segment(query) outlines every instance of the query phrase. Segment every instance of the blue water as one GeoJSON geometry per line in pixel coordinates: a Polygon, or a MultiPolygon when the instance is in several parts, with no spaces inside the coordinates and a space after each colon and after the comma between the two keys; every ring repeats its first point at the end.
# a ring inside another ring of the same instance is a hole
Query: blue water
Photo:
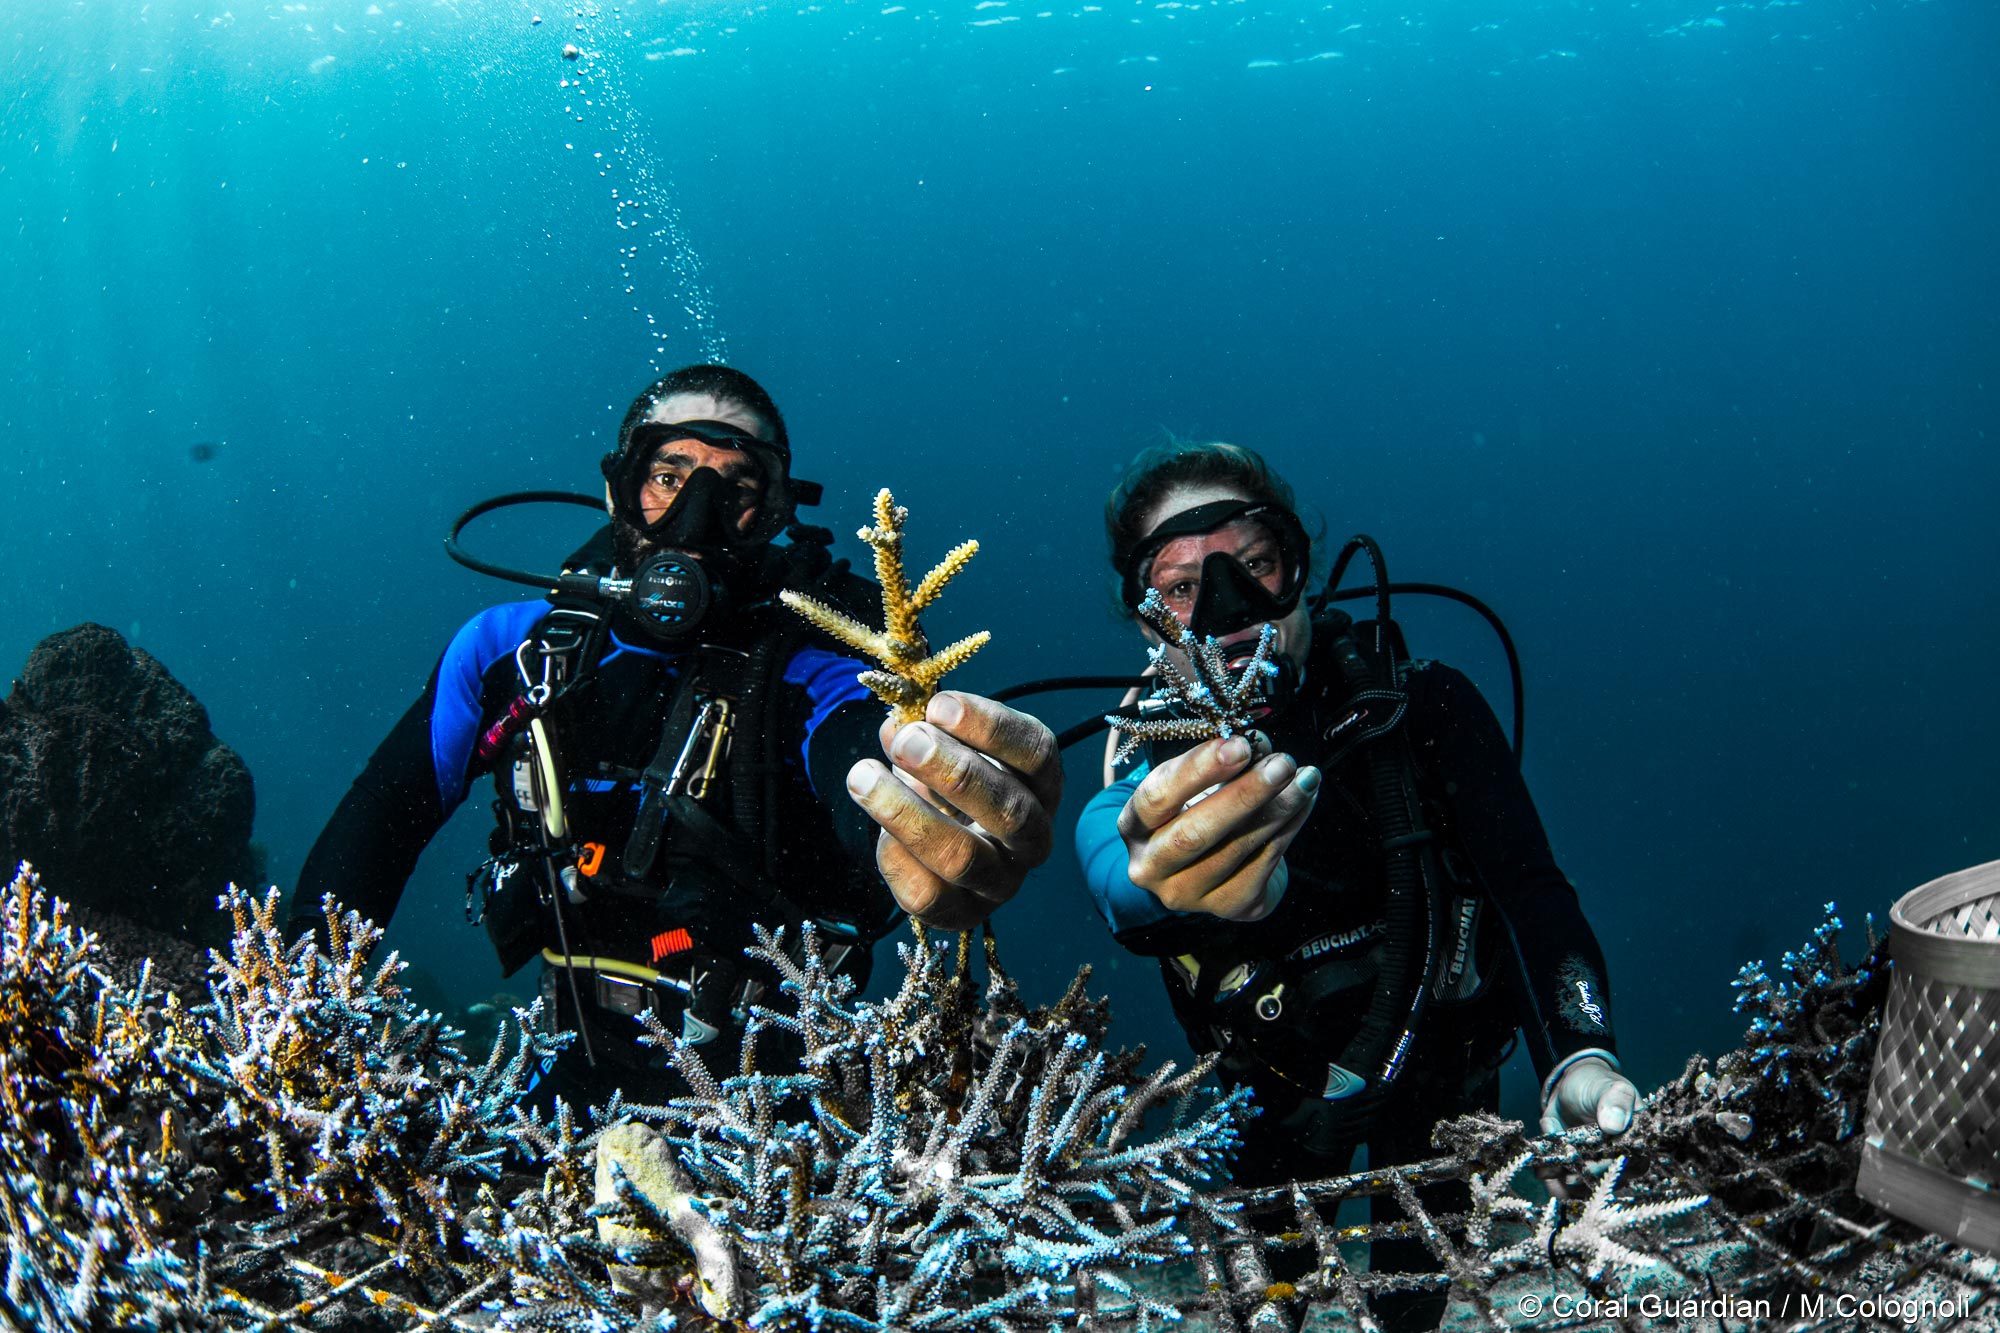
{"type": "MultiPolygon", "coordinates": [[[[0,403],[0,664],[17,664],[41,635],[88,618],[122,629],[192,686],[254,771],[272,876],[288,884],[327,813],[465,616],[508,591],[446,562],[439,538],[458,509],[505,488],[588,487],[619,412],[659,368],[723,354],[767,382],[791,420],[799,473],[828,483],[820,519],[849,534],[882,484],[910,505],[920,555],[977,534],[985,549],[937,613],[933,634],[994,630],[965,685],[1136,666],[1136,639],[1110,615],[1098,506],[1121,461],[1168,430],[1254,444],[1294,478],[1334,538],[1365,529],[1384,543],[1394,575],[1466,586],[1507,618],[1529,670],[1527,771],[1554,842],[1606,944],[1627,1057],[1644,1083],[1736,1041],[1727,983],[1740,962],[1800,943],[1831,899],[1855,920],[1931,876],[2000,855],[1995,401],[1999,9],[1969,1],[1205,3],[555,7],[515,4],[20,3],[0,18],[0,352],[13,388],[0,403]]],[[[1126,1038],[1182,1051],[1148,964],[1120,957],[1083,899],[1067,843],[997,924],[1029,991],[1050,996],[1080,961],[1100,961],[1126,1038]]],[[[394,921],[392,941],[466,999],[501,987],[459,906],[484,828],[472,812],[432,848],[394,921]]],[[[1402,614],[1416,651],[1465,666],[1505,709],[1505,666],[1469,612],[1411,601],[1402,614]]],[[[524,564],[557,559],[588,516],[558,511],[480,530],[524,564]]],[[[1067,820],[1094,782],[1095,750],[1074,760],[1067,820]]],[[[1073,695],[1041,705],[1059,726],[1102,702],[1073,695]]]]}

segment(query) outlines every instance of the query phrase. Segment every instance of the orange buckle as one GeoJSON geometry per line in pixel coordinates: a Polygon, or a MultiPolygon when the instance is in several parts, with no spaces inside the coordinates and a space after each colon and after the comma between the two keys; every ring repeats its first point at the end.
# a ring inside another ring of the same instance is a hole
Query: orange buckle
{"type": "Polygon", "coordinates": [[[583,851],[577,859],[577,868],[585,877],[594,877],[600,871],[606,851],[605,844],[588,842],[583,845],[583,851]]]}

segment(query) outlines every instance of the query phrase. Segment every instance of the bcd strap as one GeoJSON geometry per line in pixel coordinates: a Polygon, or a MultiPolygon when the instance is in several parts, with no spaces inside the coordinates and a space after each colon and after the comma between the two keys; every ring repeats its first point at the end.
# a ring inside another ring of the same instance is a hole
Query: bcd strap
{"type": "Polygon", "coordinates": [[[1370,1124],[1402,1072],[1422,1016],[1439,953],[1440,909],[1435,849],[1423,819],[1412,747],[1402,726],[1409,702],[1395,666],[1403,643],[1393,622],[1372,625],[1376,652],[1366,652],[1358,641],[1363,626],[1339,626],[1330,646],[1334,664],[1348,692],[1343,704],[1353,722],[1327,767],[1365,741],[1369,791],[1368,806],[1384,861],[1385,928],[1378,947],[1376,979],[1370,1003],[1357,1029],[1327,1068],[1327,1083],[1321,1095],[1331,1119],[1349,1127],[1370,1124]]]}
{"type": "Polygon", "coordinates": [[[655,864],[669,813],[669,791],[676,765],[684,746],[691,743],[696,691],[693,683],[699,671],[688,670],[662,727],[659,745],[640,779],[641,797],[621,860],[624,877],[636,883],[645,883],[655,864]]]}
{"type": "Polygon", "coordinates": [[[700,848],[703,863],[721,873],[742,895],[741,905],[750,909],[750,919],[767,926],[785,925],[792,940],[797,942],[804,918],[798,907],[763,875],[760,861],[735,832],[725,826],[697,802],[687,796],[676,794],[666,797],[669,816],[690,843],[700,848]]]}

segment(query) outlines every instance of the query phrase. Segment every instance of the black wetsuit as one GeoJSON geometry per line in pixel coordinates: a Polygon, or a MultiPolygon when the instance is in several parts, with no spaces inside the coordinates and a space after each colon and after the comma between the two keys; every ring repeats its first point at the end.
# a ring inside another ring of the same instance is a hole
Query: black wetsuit
{"type": "MultiPolygon", "coordinates": [[[[820,921],[826,939],[850,944],[840,968],[865,980],[870,945],[899,917],[874,864],[875,825],[844,793],[844,773],[860,757],[879,754],[880,706],[855,679],[864,665],[810,640],[790,611],[770,606],[736,619],[737,648],[755,647],[754,628],[785,635],[762,717],[771,745],[741,718],[719,789],[668,818],[660,851],[637,878],[623,872],[647,766],[659,764],[664,733],[695,651],[669,649],[613,618],[575,687],[548,710],[574,846],[604,848],[596,874],[581,880],[582,902],[565,897],[560,931],[547,885],[561,865],[508,855],[539,822],[509,799],[514,761],[507,750],[482,758],[481,741],[525,691],[515,651],[536,635],[552,608],[542,601],[489,607],[458,631],[423,691],[357,776],[307,858],[292,911],[295,929],[316,921],[322,893],[380,923],[389,920],[420,853],[479,779],[498,769],[494,866],[507,879],[486,908],[517,917],[513,943],[501,943],[508,971],[538,951],[614,959],[671,979],[639,990],[620,984],[632,975],[548,966],[542,988],[551,1028],[588,1027],[595,1066],[574,1044],[546,1085],[594,1102],[616,1085],[642,1101],[674,1091],[674,1080],[656,1074],[662,1053],[641,1043],[631,1000],[636,994],[676,1032],[695,1037],[717,1028],[721,1039],[701,1048],[712,1066],[728,1067],[740,1029],[752,920],[771,926],[820,921]],[[726,779],[749,772],[772,804],[764,824],[781,838],[740,837],[732,827],[738,793],[726,779]]],[[[669,762],[680,741],[667,738],[669,762]]]]}
{"type": "MultiPolygon", "coordinates": [[[[1272,915],[1253,924],[1169,911],[1131,882],[1116,819],[1144,770],[1115,783],[1091,799],[1077,830],[1078,850],[1096,903],[1127,950],[1161,959],[1175,1013],[1198,1051],[1221,1051],[1224,1078],[1252,1087],[1263,1113],[1250,1122],[1235,1179],[1250,1186],[1339,1174],[1366,1141],[1372,1166],[1423,1160],[1437,1121],[1498,1106],[1497,1072],[1518,1033],[1544,1080],[1585,1051],[1615,1051],[1602,953],[1571,885],[1559,869],[1504,732],[1471,681],[1447,665],[1418,661],[1404,671],[1408,707],[1403,719],[1421,793],[1453,893],[1478,904],[1470,976],[1451,991],[1458,999],[1430,1002],[1402,1076],[1372,1122],[1357,1128],[1325,1113],[1327,1068],[1357,1031],[1373,991],[1387,893],[1364,747],[1341,755],[1325,733],[1350,715],[1348,686],[1334,662],[1332,626],[1316,627],[1302,688],[1282,710],[1259,725],[1301,765],[1324,765],[1324,782],[1313,813],[1287,851],[1288,888],[1272,915]],[[1180,957],[1214,977],[1240,967],[1264,969],[1233,1006],[1203,1003],[1180,957]],[[1277,979],[1287,982],[1279,1017],[1266,1022],[1252,1005],[1277,979]]],[[[1417,1241],[1377,1244],[1370,1262],[1385,1270],[1430,1267],[1417,1241]]],[[[1417,1327],[1442,1308],[1442,1297],[1403,1312],[1417,1327]]],[[[1463,1207],[1446,1189],[1439,1206],[1463,1207]]]]}

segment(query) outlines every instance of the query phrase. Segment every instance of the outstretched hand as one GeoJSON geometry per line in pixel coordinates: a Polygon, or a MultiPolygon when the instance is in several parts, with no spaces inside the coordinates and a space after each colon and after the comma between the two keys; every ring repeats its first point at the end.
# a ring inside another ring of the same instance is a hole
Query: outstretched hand
{"type": "Polygon", "coordinates": [[[1128,877],[1170,909],[1246,921],[1262,919],[1276,907],[1288,882],[1283,855],[1315,806],[1322,775],[1316,767],[1300,768],[1291,757],[1237,736],[1203,743],[1148,772],[1119,815],[1118,828],[1128,851],[1128,877]]]}
{"type": "Polygon", "coordinates": [[[899,725],[885,719],[880,738],[890,765],[868,758],[851,767],[846,781],[851,796],[880,826],[876,862],[901,908],[926,925],[958,932],[973,928],[1016,893],[1028,872],[1047,859],[1053,844],[1053,823],[1063,786],[1062,761],[1051,730],[1035,718],[984,697],[960,691],[944,691],[931,698],[923,721],[899,725]]]}
{"type": "Polygon", "coordinates": [[[1635,1085],[1606,1060],[1594,1055],[1582,1057],[1565,1069],[1541,1111],[1540,1127],[1544,1133],[1556,1133],[1573,1128],[1594,1126],[1610,1137],[1628,1130],[1640,1095],[1635,1085]]]}

